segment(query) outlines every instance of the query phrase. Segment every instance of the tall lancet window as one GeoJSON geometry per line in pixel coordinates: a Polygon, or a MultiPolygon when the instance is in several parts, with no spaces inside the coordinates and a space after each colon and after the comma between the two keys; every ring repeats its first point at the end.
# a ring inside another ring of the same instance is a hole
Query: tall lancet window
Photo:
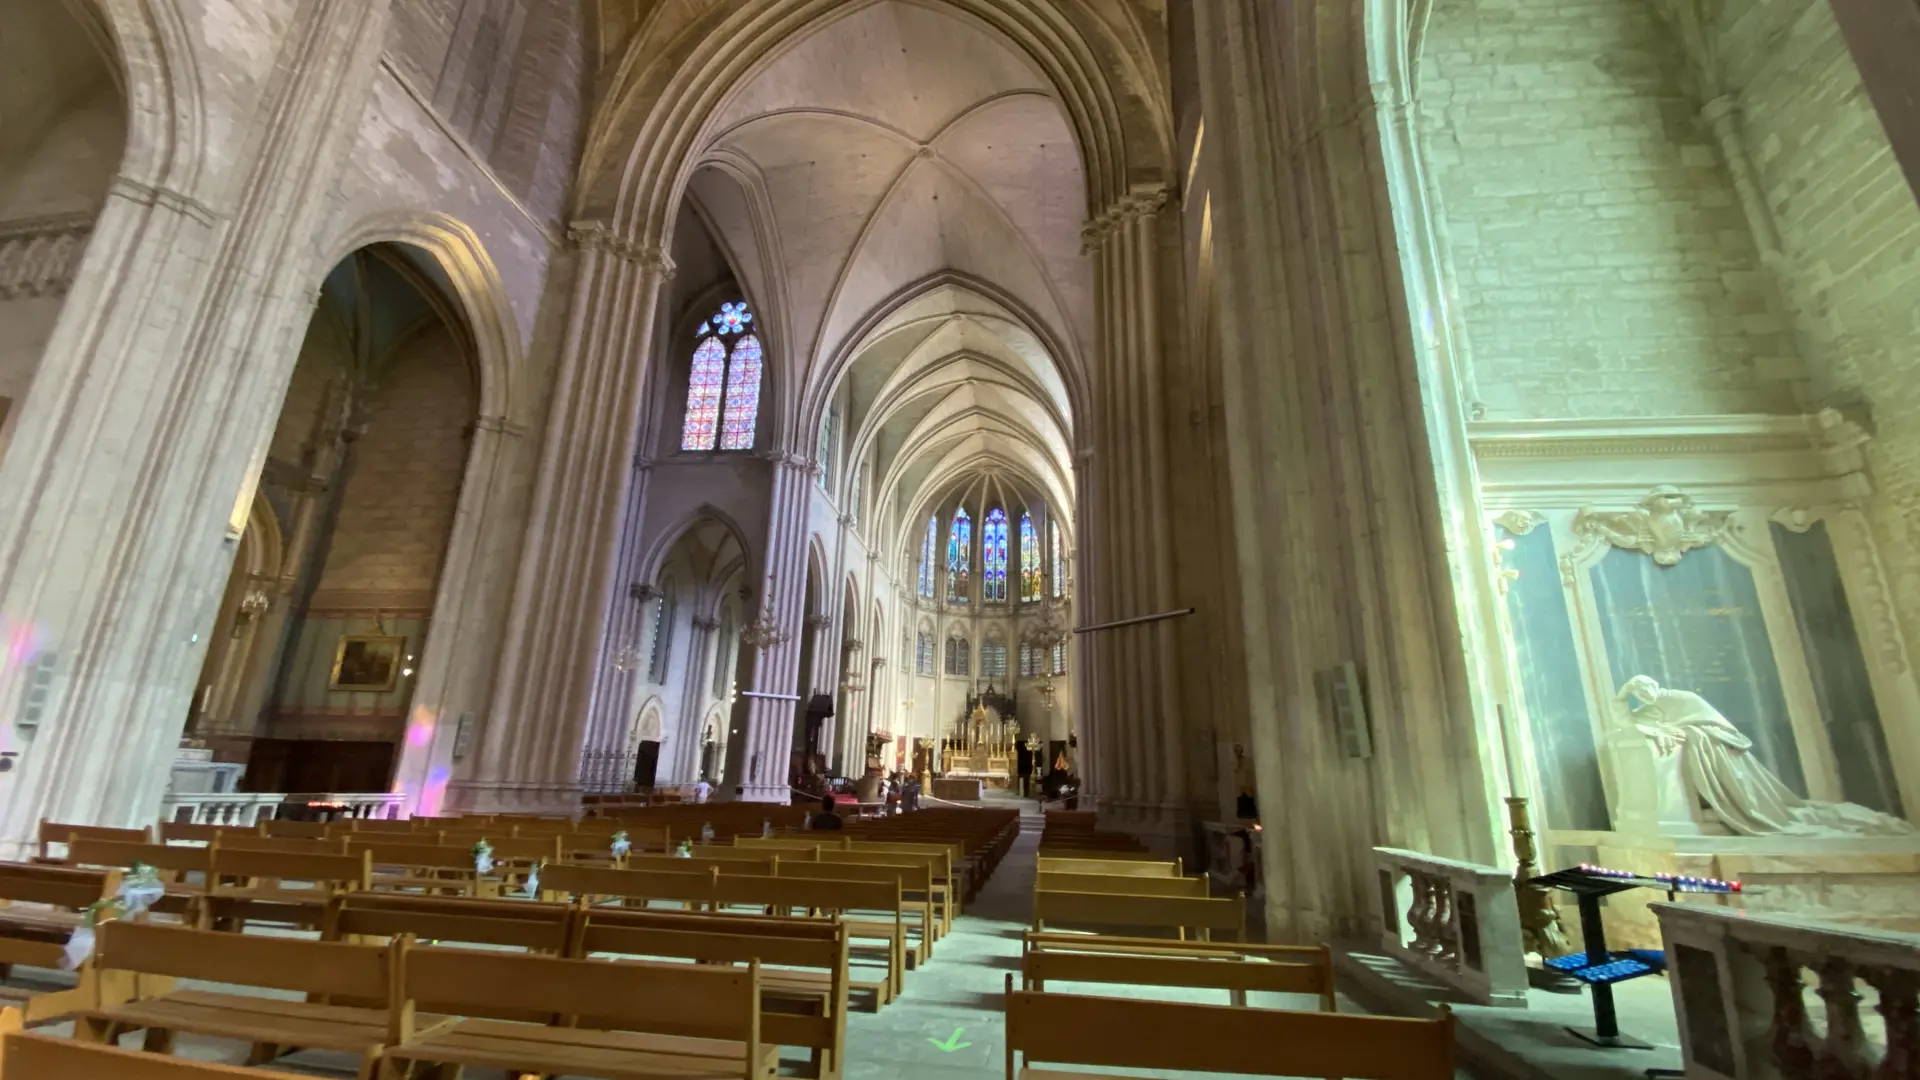
{"type": "Polygon", "coordinates": [[[753,318],[743,302],[724,302],[719,313],[701,323],[695,332],[699,341],[692,358],[681,450],[692,451],[749,450],[753,448],[763,367],[763,349],[758,337],[748,331],[753,318]]]}
{"type": "Polygon", "coordinates": [[[964,508],[958,508],[955,513],[949,533],[947,557],[949,602],[963,603],[969,600],[972,547],[970,518],[964,508]]]}
{"type": "Polygon", "coordinates": [[[921,598],[932,599],[935,594],[936,554],[938,525],[937,515],[929,518],[921,550],[918,577],[918,593],[921,598]]]}
{"type": "Polygon", "coordinates": [[[1008,521],[1004,510],[996,508],[990,511],[983,528],[983,598],[985,602],[1002,603],[1007,601],[1008,547],[1008,521]]]}
{"type": "Polygon", "coordinates": [[[1044,574],[1042,554],[1038,536],[1030,512],[1023,512],[1020,523],[1021,598],[1023,602],[1036,602],[1042,599],[1044,574]]]}
{"type": "Polygon", "coordinates": [[[818,469],[816,476],[818,484],[824,489],[830,489],[836,431],[838,419],[837,409],[830,409],[820,428],[816,458],[818,469]]]}
{"type": "Polygon", "coordinates": [[[1061,537],[1057,524],[1050,521],[1049,526],[1051,554],[1052,597],[1059,598],[1064,597],[1066,576],[1061,537]]]}

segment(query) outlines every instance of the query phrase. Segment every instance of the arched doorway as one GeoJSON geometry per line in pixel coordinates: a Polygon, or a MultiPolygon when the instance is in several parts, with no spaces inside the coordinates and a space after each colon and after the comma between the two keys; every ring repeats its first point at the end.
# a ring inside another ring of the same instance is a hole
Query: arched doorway
{"type": "Polygon", "coordinates": [[[288,387],[203,670],[186,733],[219,760],[248,763],[243,787],[257,792],[386,792],[403,736],[475,429],[478,393],[474,345],[451,283],[431,254],[410,245],[383,242],[353,252],[328,274],[288,387]]]}
{"type": "Polygon", "coordinates": [[[19,413],[125,151],[127,135],[126,104],[110,40],[85,7],[67,0],[10,0],[0,12],[0,456],[4,454],[19,413]]]}

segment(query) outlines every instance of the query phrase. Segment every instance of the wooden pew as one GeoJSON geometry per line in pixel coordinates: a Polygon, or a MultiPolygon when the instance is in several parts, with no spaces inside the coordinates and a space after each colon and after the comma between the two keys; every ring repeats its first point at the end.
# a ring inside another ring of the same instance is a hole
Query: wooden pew
{"type": "Polygon", "coordinates": [[[290,819],[271,819],[263,823],[264,834],[269,837],[279,839],[326,840],[330,834],[328,824],[324,822],[311,821],[301,821],[290,819]]]}
{"type": "Polygon", "coordinates": [[[1344,1077],[1348,1080],[1454,1080],[1452,1015],[1449,1010],[1430,1020],[1249,1008],[1075,995],[1015,989],[1012,974],[1006,976],[1006,1078],[1050,1074],[1034,1068],[1034,1063],[1288,1077],[1344,1077]]]}
{"type": "Polygon", "coordinates": [[[778,1046],[762,1041],[759,964],[750,962],[745,968],[572,959],[514,953],[405,946],[383,1066],[393,1076],[410,1075],[412,1065],[489,1068],[521,1074],[615,1077],[740,1077],[744,1080],[770,1080],[777,1068],[778,1046]],[[451,1026],[419,1031],[415,1018],[417,1001],[450,1002],[467,1018],[451,1026]],[[493,1019],[537,1012],[559,1015],[563,1024],[550,1026],[493,1019]]]}
{"type": "Polygon", "coordinates": [[[0,1080],[250,1080],[285,1079],[287,1074],[95,1045],[72,1039],[16,1031],[7,1033],[0,1041],[0,1080]]]}
{"type": "MultiPolygon", "coordinates": [[[[716,878],[716,907],[722,911],[732,904],[762,908],[777,914],[797,909],[842,916],[853,939],[876,939],[884,942],[885,990],[874,984],[862,984],[862,988],[876,990],[882,1005],[903,992],[906,964],[905,903],[897,880],[878,882],[825,880],[788,877],[757,877],[719,874],[716,878]],[[875,912],[882,918],[860,917],[875,912]]],[[[863,949],[861,955],[875,954],[863,949]]]]}
{"type": "Polygon", "coordinates": [[[74,838],[118,841],[125,843],[151,843],[153,838],[150,828],[133,829],[59,823],[42,819],[39,823],[37,836],[38,846],[37,860],[45,862],[61,862],[52,856],[51,848],[53,844],[66,845],[74,838]]]}
{"type": "Polygon", "coordinates": [[[801,860],[789,860],[776,864],[778,876],[822,879],[827,880],[896,882],[901,890],[901,901],[912,918],[909,928],[915,931],[908,956],[915,968],[932,956],[934,944],[941,935],[941,919],[936,907],[931,868],[924,862],[912,865],[892,863],[812,862],[801,860]]]}
{"type": "Polygon", "coordinates": [[[212,880],[212,847],[121,842],[110,840],[76,838],[68,849],[68,864],[77,867],[109,868],[126,871],[139,864],[154,868],[167,890],[166,895],[151,908],[155,912],[180,917],[198,925],[200,902],[212,880]],[[198,882],[189,880],[190,875],[198,874],[198,882]]]}
{"type": "Polygon", "coordinates": [[[1138,877],[1119,875],[1043,872],[1036,875],[1036,891],[1096,892],[1140,895],[1208,897],[1209,893],[1209,879],[1203,876],[1178,878],[1138,877]]]}
{"type": "MultiPolygon", "coordinates": [[[[298,1048],[329,1049],[361,1057],[360,1080],[370,1080],[392,1022],[385,1007],[398,960],[399,945],[359,945],[260,935],[234,934],[120,921],[100,927],[97,962],[102,971],[137,975],[138,992],[130,1001],[82,1008],[75,1016],[75,1037],[94,1043],[114,1043],[124,1032],[145,1031],[147,1050],[170,1053],[177,1032],[244,1041],[254,1047],[248,1064],[262,1064],[298,1048]],[[178,978],[307,994],[309,1001],[176,988],[178,978]],[[331,999],[381,1002],[381,1007],[369,1008],[324,1003],[331,999]]],[[[414,1025],[432,1030],[450,1023],[446,1017],[411,1016],[414,1025]]]]}
{"type": "Polygon", "coordinates": [[[1327,947],[1244,945],[1229,949],[1193,948],[1147,952],[1121,945],[1108,950],[1093,942],[1073,948],[1025,947],[1022,956],[1022,989],[1044,990],[1048,981],[1227,990],[1231,1006],[1245,1006],[1247,991],[1317,995],[1325,1012],[1337,1011],[1331,953],[1327,947]]]}
{"type": "Polygon", "coordinates": [[[500,891],[501,881],[478,874],[470,847],[451,846],[422,842],[397,842],[382,835],[359,834],[345,837],[347,852],[369,856],[376,871],[370,887],[388,890],[442,892],[475,897],[495,896],[500,891]]]}
{"type": "Polygon", "coordinates": [[[563,955],[572,940],[576,909],[566,904],[442,897],[399,893],[361,892],[335,896],[328,905],[320,927],[322,941],[380,941],[404,935],[439,944],[454,944],[523,949],[530,952],[563,955]]]}
{"type": "Polygon", "coordinates": [[[1037,861],[1037,871],[1041,873],[1066,873],[1099,874],[1141,877],[1182,877],[1182,860],[1176,859],[1172,861],[1066,857],[1041,855],[1037,861]]]}
{"type": "MultiPolygon", "coordinates": [[[[856,849],[851,851],[821,849],[815,854],[816,861],[829,864],[900,865],[925,868],[931,885],[931,899],[940,914],[938,937],[951,932],[954,918],[961,912],[960,890],[952,887],[942,876],[948,860],[936,853],[873,852],[856,849]]],[[[906,899],[918,899],[914,888],[903,884],[906,899]]]]}
{"type": "Polygon", "coordinates": [[[665,921],[615,909],[588,909],[575,924],[575,938],[568,955],[579,958],[602,954],[687,960],[705,964],[761,964],[762,1034],[767,1043],[810,1049],[817,1076],[824,1080],[840,1076],[844,1067],[849,996],[849,937],[845,926],[826,921],[698,916],[665,921]]]}
{"type": "Polygon", "coordinates": [[[549,868],[541,875],[542,898],[569,896],[588,905],[608,900],[627,902],[639,901],[641,907],[654,900],[683,903],[689,907],[710,907],[718,902],[718,870],[710,868],[703,872],[683,872],[623,869],[568,864],[549,868]]]}
{"type": "Polygon", "coordinates": [[[1120,894],[1035,891],[1033,930],[1043,930],[1049,920],[1073,925],[1134,927],[1177,930],[1183,941],[1188,930],[1198,930],[1203,940],[1216,930],[1226,930],[1238,938],[1245,932],[1245,897],[1215,898],[1125,895],[1120,894]]]}
{"type": "Polygon", "coordinates": [[[285,924],[308,929],[317,929],[328,900],[340,892],[364,891],[372,887],[372,861],[365,852],[353,855],[292,853],[231,848],[223,841],[213,849],[211,880],[201,906],[203,928],[219,927],[243,932],[250,921],[285,924]]]}
{"type": "MultiPolygon", "coordinates": [[[[52,969],[60,967],[69,936],[85,922],[85,908],[114,896],[123,877],[117,868],[100,871],[21,863],[0,863],[0,979],[6,979],[15,965],[52,969]]],[[[103,987],[96,967],[90,962],[79,971],[74,989],[37,993],[21,988],[0,986],[0,1004],[20,1010],[27,1024],[36,1024],[59,1017],[98,996],[123,996],[128,990],[121,982],[109,979],[103,987]]]]}

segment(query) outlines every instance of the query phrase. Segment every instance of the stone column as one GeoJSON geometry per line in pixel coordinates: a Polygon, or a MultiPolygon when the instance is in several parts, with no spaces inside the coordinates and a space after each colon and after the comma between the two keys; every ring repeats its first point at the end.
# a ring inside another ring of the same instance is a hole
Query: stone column
{"type": "Polygon", "coordinates": [[[687,680],[681,696],[679,723],[666,732],[670,745],[662,765],[670,770],[662,783],[692,783],[697,777],[700,726],[710,700],[710,684],[713,678],[715,637],[719,624],[717,618],[695,615],[692,620],[688,643],[687,680]]]}
{"type": "Polygon", "coordinates": [[[788,802],[787,778],[797,709],[805,705],[791,700],[800,682],[799,659],[806,572],[806,544],[805,515],[813,465],[805,456],[777,452],[771,455],[774,465],[764,583],[759,609],[770,611],[777,625],[791,636],[784,643],[759,651],[752,669],[744,732],[741,736],[745,744],[738,756],[740,767],[735,783],[743,801],[788,802]]]}
{"type": "MultiPolygon", "coordinates": [[[[1089,495],[1079,534],[1095,538],[1093,565],[1082,570],[1082,597],[1098,599],[1092,622],[1155,614],[1174,608],[1166,405],[1163,396],[1168,354],[1175,336],[1165,332],[1178,313],[1169,301],[1177,294],[1178,233],[1165,186],[1141,187],[1089,223],[1083,231],[1084,250],[1094,259],[1100,346],[1096,359],[1095,415],[1088,419],[1091,452],[1082,487],[1089,495]]],[[[1186,845],[1185,752],[1173,636],[1182,628],[1161,622],[1092,634],[1093,672],[1103,706],[1100,793],[1119,826],[1153,836],[1164,846],[1186,845]]]]}
{"type": "Polygon", "coordinates": [[[9,643],[0,683],[7,721],[0,747],[12,769],[0,775],[0,859],[18,856],[43,818],[121,826],[149,824],[158,808],[256,481],[322,271],[290,253],[310,251],[377,68],[388,8],[384,0],[314,0],[293,6],[282,39],[267,46],[284,59],[263,87],[255,114],[220,119],[254,128],[227,143],[245,149],[203,171],[200,144],[174,146],[156,165],[165,173],[116,176],[0,467],[0,637],[9,643]]]}
{"type": "Polygon", "coordinates": [[[1404,165],[1405,144],[1383,139],[1380,92],[1356,58],[1369,57],[1361,8],[1275,8],[1256,0],[1219,0],[1194,7],[1209,155],[1217,164],[1211,193],[1228,450],[1254,763],[1263,814],[1268,933],[1278,940],[1316,940],[1368,931],[1376,899],[1368,849],[1378,842],[1484,863],[1495,861],[1500,743],[1473,654],[1484,633],[1469,592],[1484,528],[1464,506],[1472,476],[1454,378],[1431,337],[1445,310],[1424,310],[1417,347],[1400,247],[1423,244],[1418,234],[1395,235],[1407,204],[1390,202],[1382,177],[1404,165]],[[1333,664],[1358,663],[1368,690],[1372,756],[1349,757],[1315,684],[1333,664]]]}
{"type": "Polygon", "coordinates": [[[588,749],[621,744],[626,719],[632,715],[634,690],[639,680],[636,668],[623,669],[613,662],[625,647],[642,642],[650,600],[641,595],[658,583],[641,580],[643,552],[640,547],[651,463],[643,454],[633,460],[633,477],[620,533],[615,587],[611,591],[611,602],[605,615],[606,629],[602,641],[602,660],[594,674],[594,688],[585,744],[588,749]]]}
{"type": "MultiPolygon", "coordinates": [[[[838,638],[835,633],[836,619],[832,612],[842,605],[829,597],[835,587],[830,578],[822,587],[822,601],[829,606],[827,610],[808,617],[805,624],[811,643],[808,668],[797,692],[802,699],[796,714],[796,724],[804,723],[805,708],[815,693],[825,693],[835,704],[836,713],[840,706],[838,691],[838,673],[840,666],[838,638]]],[[[833,718],[824,722],[817,742],[806,746],[808,753],[831,754],[833,718]]]]}
{"type": "Polygon", "coordinates": [[[602,665],[608,662],[607,616],[615,590],[624,589],[617,563],[625,516],[647,472],[634,468],[661,289],[673,275],[673,263],[659,248],[627,242],[596,221],[571,228],[580,258],[509,621],[477,763],[469,779],[453,786],[455,804],[474,809],[567,810],[577,804],[579,767],[602,665]]]}

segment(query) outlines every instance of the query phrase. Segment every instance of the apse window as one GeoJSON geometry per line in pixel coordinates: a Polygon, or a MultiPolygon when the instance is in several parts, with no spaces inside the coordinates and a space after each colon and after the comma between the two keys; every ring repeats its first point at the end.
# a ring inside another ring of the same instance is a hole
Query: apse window
{"type": "Polygon", "coordinates": [[[746,450],[753,449],[763,368],[763,346],[751,329],[753,317],[743,302],[723,302],[718,313],[699,324],[695,331],[696,344],[692,358],[681,449],[685,451],[746,450]]]}

